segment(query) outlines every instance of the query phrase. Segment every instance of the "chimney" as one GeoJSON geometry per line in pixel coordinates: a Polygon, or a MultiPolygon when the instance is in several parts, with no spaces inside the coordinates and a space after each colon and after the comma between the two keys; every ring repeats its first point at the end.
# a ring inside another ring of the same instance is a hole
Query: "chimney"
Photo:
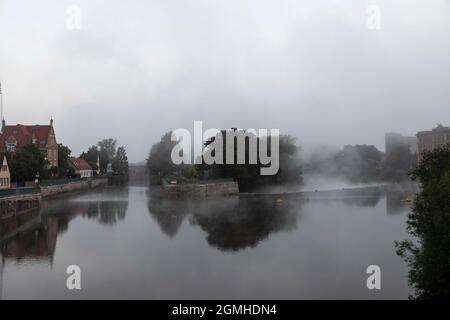
{"type": "Polygon", "coordinates": [[[53,126],[53,118],[51,116],[50,125],[53,126]]]}

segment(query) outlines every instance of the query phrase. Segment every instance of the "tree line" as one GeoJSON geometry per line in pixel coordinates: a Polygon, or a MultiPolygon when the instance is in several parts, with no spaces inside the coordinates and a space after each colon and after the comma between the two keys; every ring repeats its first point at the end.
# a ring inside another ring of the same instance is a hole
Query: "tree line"
{"type": "MultiPolygon", "coordinates": [[[[269,175],[265,176],[260,174],[261,167],[266,166],[258,159],[256,163],[250,165],[249,156],[249,134],[242,131],[237,134],[248,134],[245,138],[245,164],[237,164],[237,160],[232,164],[207,164],[203,161],[199,164],[187,164],[175,165],[171,160],[171,153],[177,142],[171,140],[172,132],[168,132],[162,136],[160,141],[152,146],[147,161],[147,167],[149,172],[151,184],[160,184],[163,177],[174,176],[181,180],[193,181],[206,179],[229,178],[233,179],[238,182],[241,190],[250,190],[264,186],[277,185],[299,185],[302,181],[302,169],[299,154],[300,148],[296,145],[295,138],[286,134],[279,137],[279,171],[274,175],[269,175]]],[[[227,156],[226,141],[226,136],[225,131],[221,131],[223,142],[222,162],[224,163],[227,156]]],[[[213,142],[216,137],[212,137],[211,139],[205,142],[204,148],[207,149],[213,142]]],[[[235,140],[234,147],[234,151],[235,161],[237,156],[237,144],[235,140]]],[[[261,137],[254,136],[254,138],[258,147],[261,137]]],[[[262,139],[270,139],[270,137],[265,137],[262,139]]],[[[270,153],[270,143],[268,143],[270,153]]]]}
{"type": "MultiPolygon", "coordinates": [[[[38,172],[40,179],[77,177],[74,168],[68,163],[72,153],[71,148],[61,143],[58,146],[58,167],[50,167],[48,161],[43,153],[33,144],[29,144],[14,153],[7,152],[6,154],[11,174],[11,181],[17,182],[34,181],[38,172]]],[[[97,144],[92,146],[85,152],[80,155],[81,158],[85,159],[94,171],[94,175],[99,168],[101,174],[106,173],[108,164],[111,164],[114,173],[126,177],[128,174],[128,160],[125,148],[124,146],[117,147],[117,140],[110,138],[101,140],[97,144]],[[99,157],[100,169],[96,164],[99,157]]]]}
{"type": "Polygon", "coordinates": [[[397,182],[409,179],[408,173],[417,166],[417,154],[411,153],[408,144],[399,144],[386,154],[380,151],[374,145],[347,145],[340,149],[336,150],[331,150],[325,147],[319,148],[313,151],[305,162],[305,172],[313,174],[322,174],[332,177],[339,177],[354,183],[365,182],[388,181],[397,182]]]}

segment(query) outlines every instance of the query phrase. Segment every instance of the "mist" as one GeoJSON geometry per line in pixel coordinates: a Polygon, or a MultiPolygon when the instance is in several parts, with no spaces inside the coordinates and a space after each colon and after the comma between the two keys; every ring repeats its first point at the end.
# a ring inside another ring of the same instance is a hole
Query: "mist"
{"type": "Polygon", "coordinates": [[[0,70],[6,121],[10,124],[47,124],[53,116],[58,141],[70,146],[76,156],[100,139],[108,137],[117,138],[119,145],[125,145],[131,162],[144,161],[151,146],[166,132],[179,128],[192,128],[193,120],[202,120],[208,128],[273,128],[296,137],[303,148],[325,144],[340,147],[346,144],[372,144],[383,151],[384,132],[395,131],[409,135],[430,128],[443,119],[450,119],[450,98],[447,85],[450,79],[450,50],[450,2],[445,0],[427,1],[376,1],[381,13],[381,26],[379,30],[371,30],[366,27],[368,1],[348,1],[344,3],[330,0],[318,3],[302,1],[175,1],[176,5],[158,1],[77,1],[81,14],[81,29],[71,30],[66,27],[67,8],[73,1],[45,1],[7,0],[0,3],[0,70]]]}

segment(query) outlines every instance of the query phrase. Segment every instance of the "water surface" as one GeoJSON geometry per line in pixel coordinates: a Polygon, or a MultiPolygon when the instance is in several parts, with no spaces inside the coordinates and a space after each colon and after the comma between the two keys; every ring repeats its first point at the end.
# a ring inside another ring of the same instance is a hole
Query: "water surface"
{"type": "Polygon", "coordinates": [[[145,187],[130,187],[126,189],[105,189],[91,193],[46,201],[40,212],[29,214],[17,224],[17,231],[2,235],[0,242],[1,254],[0,277],[1,295],[3,299],[30,298],[34,299],[111,298],[166,299],[344,299],[351,298],[374,299],[383,298],[406,299],[410,291],[407,284],[407,266],[395,253],[394,240],[404,240],[406,215],[409,209],[396,194],[360,193],[353,195],[332,194],[287,197],[277,196],[244,196],[204,201],[167,200],[150,198],[145,187]],[[380,265],[382,274],[382,290],[368,290],[366,286],[366,267],[373,264],[380,265]],[[70,291],[66,287],[66,267],[74,264],[80,266],[82,275],[81,290],[70,291]]]}

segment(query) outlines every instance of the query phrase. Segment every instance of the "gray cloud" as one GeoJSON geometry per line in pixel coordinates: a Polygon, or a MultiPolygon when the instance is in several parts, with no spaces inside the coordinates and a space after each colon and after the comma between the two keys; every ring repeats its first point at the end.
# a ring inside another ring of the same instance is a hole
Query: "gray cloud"
{"type": "Polygon", "coordinates": [[[213,0],[189,1],[43,1],[7,0],[0,3],[0,79],[3,85],[6,121],[10,123],[43,123],[54,117],[59,140],[71,147],[76,155],[103,137],[115,137],[126,146],[131,160],[138,161],[146,157],[150,147],[166,131],[180,127],[192,128],[194,120],[203,120],[206,127],[279,128],[284,133],[294,134],[302,145],[325,144],[369,143],[383,149],[384,132],[393,130],[409,134],[429,128],[439,122],[450,123],[450,1],[439,0],[427,1],[323,1],[217,1],[213,0]],[[82,30],[72,32],[65,27],[66,7],[74,2],[82,9],[82,30]],[[372,31],[365,28],[367,4],[379,4],[382,15],[382,30],[372,31]]]}

